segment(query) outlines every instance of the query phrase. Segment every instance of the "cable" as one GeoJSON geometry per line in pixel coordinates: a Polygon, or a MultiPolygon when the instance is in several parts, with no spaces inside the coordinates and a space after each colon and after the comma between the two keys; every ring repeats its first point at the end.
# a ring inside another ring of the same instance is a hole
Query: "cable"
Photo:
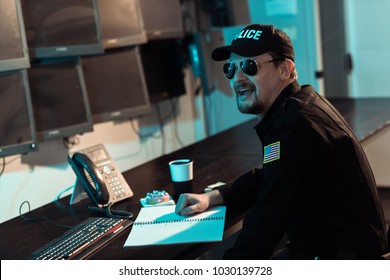
{"type": "Polygon", "coordinates": [[[65,147],[65,148],[69,149],[79,144],[80,142],[80,140],[78,136],[76,135],[72,136],[64,137],[63,139],[63,143],[65,147]]]}
{"type": "Polygon", "coordinates": [[[173,101],[174,100],[170,100],[170,102],[172,110],[173,118],[173,122],[174,132],[175,138],[180,146],[182,147],[186,146],[185,145],[182,141],[180,137],[178,132],[177,119],[177,111],[176,111],[178,103],[178,98],[177,98],[173,101]],[[176,101],[176,105],[175,103],[174,101],[176,101]]]}
{"type": "Polygon", "coordinates": [[[0,173],[0,178],[2,176],[5,170],[6,162],[5,161],[5,157],[2,157],[2,162],[3,160],[2,167],[0,173]]]}
{"type": "Polygon", "coordinates": [[[162,155],[166,154],[165,153],[165,149],[166,141],[164,130],[164,122],[161,116],[161,113],[157,102],[155,105],[157,114],[160,127],[161,137],[162,135],[162,155]]]}
{"type": "Polygon", "coordinates": [[[162,137],[160,133],[160,135],[157,135],[153,133],[142,134],[139,130],[137,130],[133,122],[133,120],[130,120],[130,122],[133,132],[140,138],[138,139],[148,138],[146,137],[151,137],[156,139],[160,139],[162,137]]]}
{"type": "Polygon", "coordinates": [[[105,214],[107,217],[111,218],[130,219],[133,217],[133,214],[130,212],[119,210],[115,210],[111,209],[113,203],[109,203],[109,204],[103,207],[96,206],[92,205],[89,205],[88,208],[92,212],[105,214]]]}
{"type": "Polygon", "coordinates": [[[16,155],[18,156],[13,157],[7,161],[6,162],[5,157],[2,157],[2,163],[3,161],[0,173],[0,178],[4,173],[6,165],[9,165],[15,161],[20,159],[21,157],[21,155],[16,155]]]}
{"type": "Polygon", "coordinates": [[[173,121],[174,132],[175,138],[178,143],[181,147],[184,147],[185,145],[181,139],[179,135],[178,129],[177,118],[176,110],[178,105],[178,98],[173,99],[175,100],[169,99],[171,110],[167,115],[163,117],[158,103],[155,103],[157,118],[159,124],[160,130],[160,135],[157,135],[153,133],[145,134],[140,133],[140,131],[136,129],[135,124],[134,126],[133,120],[130,120],[130,122],[132,129],[137,136],[141,139],[145,138],[146,137],[152,137],[156,139],[162,139],[162,150],[161,152],[163,156],[165,154],[166,146],[166,139],[164,129],[165,124],[170,117],[172,117],[173,121]]]}
{"type": "Polygon", "coordinates": [[[73,188],[75,188],[75,185],[72,185],[68,187],[64,190],[59,193],[53,201],[53,202],[59,200],[61,198],[62,194],[63,194],[73,188]]]}
{"type": "Polygon", "coordinates": [[[133,217],[133,214],[130,212],[118,210],[115,210],[111,209],[113,203],[109,203],[107,207],[105,207],[105,211],[107,216],[111,218],[115,218],[130,219],[133,217]]]}
{"type": "Polygon", "coordinates": [[[198,96],[203,87],[202,80],[202,79],[198,77],[196,80],[197,80],[197,84],[194,90],[195,94],[195,96],[198,96]]]}
{"type": "MultiPolygon", "coordinates": [[[[204,97],[204,108],[205,116],[206,130],[207,136],[210,136],[212,133],[212,122],[214,118],[213,117],[212,111],[213,107],[212,105],[213,101],[212,99],[212,95],[211,94],[209,95],[204,97]]],[[[216,126],[217,124],[215,123],[216,121],[214,120],[214,125],[216,126]]]]}
{"type": "Polygon", "coordinates": [[[32,217],[31,213],[31,209],[30,204],[28,201],[25,201],[20,205],[19,210],[19,216],[25,220],[28,221],[32,221],[37,222],[40,220],[44,220],[55,226],[61,227],[69,229],[73,228],[73,226],[58,224],[50,220],[45,216],[37,217],[36,218],[32,217]],[[22,208],[24,204],[26,204],[28,205],[28,209],[29,217],[24,216],[24,214],[22,214],[22,208]]]}

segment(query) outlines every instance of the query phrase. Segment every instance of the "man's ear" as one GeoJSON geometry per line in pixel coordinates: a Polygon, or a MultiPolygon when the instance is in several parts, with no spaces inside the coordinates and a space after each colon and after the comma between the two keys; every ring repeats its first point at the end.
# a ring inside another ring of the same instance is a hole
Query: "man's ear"
{"type": "Polygon", "coordinates": [[[288,59],[285,59],[281,65],[280,64],[281,74],[280,79],[283,80],[290,78],[290,75],[293,70],[295,66],[294,62],[292,60],[288,59]]]}

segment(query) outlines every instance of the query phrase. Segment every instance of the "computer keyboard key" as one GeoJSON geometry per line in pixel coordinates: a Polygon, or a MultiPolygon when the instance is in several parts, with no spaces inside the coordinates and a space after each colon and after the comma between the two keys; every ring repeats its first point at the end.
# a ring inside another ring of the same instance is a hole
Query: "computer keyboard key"
{"type": "Polygon", "coordinates": [[[31,259],[43,260],[66,259],[84,259],[90,256],[94,252],[102,247],[117,236],[121,232],[132,224],[134,221],[127,219],[123,219],[103,217],[90,217],[72,228],[59,237],[55,239],[33,252],[31,259]]]}

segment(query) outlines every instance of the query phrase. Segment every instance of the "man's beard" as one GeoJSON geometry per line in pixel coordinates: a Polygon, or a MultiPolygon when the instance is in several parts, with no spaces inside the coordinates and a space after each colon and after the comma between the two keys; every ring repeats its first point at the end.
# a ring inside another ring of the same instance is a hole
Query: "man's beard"
{"type": "Polygon", "coordinates": [[[240,83],[236,83],[234,87],[234,91],[236,95],[236,100],[238,109],[241,113],[248,114],[259,114],[259,113],[261,109],[261,104],[259,103],[257,94],[256,87],[253,83],[249,82],[238,82],[240,83]]]}
{"type": "Polygon", "coordinates": [[[241,113],[248,114],[252,114],[257,115],[261,113],[261,104],[259,103],[257,98],[252,101],[251,103],[245,102],[240,102],[239,97],[240,96],[236,96],[236,100],[238,109],[241,113]]]}

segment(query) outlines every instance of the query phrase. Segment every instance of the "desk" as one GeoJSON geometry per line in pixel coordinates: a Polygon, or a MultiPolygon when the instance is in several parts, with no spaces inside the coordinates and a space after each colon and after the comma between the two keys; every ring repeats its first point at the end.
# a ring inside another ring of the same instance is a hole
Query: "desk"
{"type": "MultiPolygon", "coordinates": [[[[66,229],[52,225],[43,219],[38,222],[26,221],[19,216],[0,225],[0,259],[23,259],[30,256],[32,252],[62,234],[66,229]]],[[[160,187],[173,194],[173,188],[171,184],[168,164],[170,160],[186,155],[179,151],[156,159],[124,173],[124,177],[133,190],[134,196],[127,200],[118,203],[112,208],[130,211],[136,216],[141,206],[138,200],[148,192],[160,187]]],[[[185,244],[151,247],[145,247],[126,249],[121,248],[131,228],[125,231],[105,248],[93,255],[91,259],[195,259],[215,245],[215,243],[195,244],[185,244]]],[[[251,168],[259,162],[259,158],[253,157],[227,156],[223,157],[212,155],[199,155],[193,154],[194,164],[194,192],[202,192],[206,185],[219,181],[231,181],[251,168]]],[[[66,225],[75,225],[91,215],[87,209],[89,201],[85,200],[73,206],[69,206],[69,196],[32,211],[32,215],[34,218],[44,216],[56,223],[66,225]]],[[[226,221],[224,238],[228,237],[238,230],[235,226],[242,218],[242,213],[228,213],[226,221]]],[[[27,208],[22,211],[26,212],[27,208]]]]}
{"type": "MultiPolygon", "coordinates": [[[[194,159],[194,192],[202,193],[205,186],[218,181],[231,182],[239,176],[249,170],[260,165],[258,140],[253,127],[257,122],[256,118],[238,126],[213,136],[175,152],[163,156],[125,172],[124,177],[134,191],[134,197],[116,204],[114,208],[130,211],[136,216],[140,208],[139,199],[154,189],[162,188],[173,194],[173,189],[170,179],[168,161],[183,157],[190,157],[194,159]]],[[[26,259],[34,251],[65,232],[64,228],[53,226],[43,219],[38,222],[25,221],[20,216],[0,224],[0,259],[26,259]]],[[[184,244],[161,246],[123,249],[122,247],[131,229],[130,227],[104,248],[93,255],[91,259],[194,259],[214,247],[217,243],[191,244],[184,244]]],[[[369,132],[375,129],[379,125],[390,119],[390,99],[382,100],[358,100],[343,99],[333,101],[350,123],[353,129],[369,132]],[[356,107],[357,101],[360,106],[356,107]],[[356,117],[359,121],[355,122],[356,117]]],[[[69,197],[66,197],[32,211],[32,216],[36,218],[44,216],[54,222],[65,225],[75,225],[91,215],[86,208],[90,202],[86,199],[73,206],[69,206],[69,197]]],[[[243,213],[236,213],[228,210],[226,219],[224,239],[229,237],[240,229],[240,223],[243,217],[243,213]]],[[[390,211],[390,194],[386,191],[386,195],[382,197],[386,211],[390,211]]],[[[28,209],[23,208],[23,214],[28,209]]],[[[390,212],[385,216],[390,217],[390,212]]]]}
{"type": "Polygon", "coordinates": [[[370,133],[375,130],[386,122],[390,120],[390,98],[333,98],[329,100],[335,106],[344,117],[348,123],[354,131],[358,139],[362,139],[370,133]]]}

